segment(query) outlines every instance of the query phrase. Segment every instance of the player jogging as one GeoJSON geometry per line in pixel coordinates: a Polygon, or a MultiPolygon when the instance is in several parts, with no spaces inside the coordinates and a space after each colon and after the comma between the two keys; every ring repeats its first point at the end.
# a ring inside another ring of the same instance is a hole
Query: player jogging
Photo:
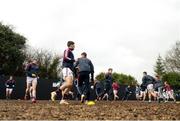
{"type": "Polygon", "coordinates": [[[8,79],[5,83],[6,89],[6,99],[11,99],[11,95],[15,86],[15,79],[14,81],[13,76],[10,76],[9,81],[8,79]]]}
{"type": "Polygon", "coordinates": [[[119,85],[117,81],[112,84],[112,85],[114,97],[114,100],[119,99],[118,93],[119,87],[119,85]]]}
{"type": "Polygon", "coordinates": [[[62,94],[62,98],[61,99],[60,104],[69,104],[68,102],[64,100],[64,98],[65,94],[69,92],[71,89],[73,85],[73,81],[74,77],[73,73],[74,67],[74,61],[75,63],[74,54],[72,52],[75,48],[75,43],[72,41],[68,41],[67,44],[68,48],[64,51],[63,62],[63,66],[62,64],[63,68],[62,70],[63,76],[63,78],[65,82],[60,86],[60,90],[62,94]]]}
{"type": "Polygon", "coordinates": [[[81,59],[80,57],[75,64],[75,66],[73,67],[78,68],[78,86],[80,89],[82,94],[81,95],[81,103],[83,103],[86,99],[87,101],[90,100],[90,83],[89,78],[90,80],[89,74],[91,74],[91,81],[93,84],[94,78],[94,67],[91,61],[91,59],[90,61],[87,57],[87,55],[84,51],[81,55],[81,59]]]}
{"type": "Polygon", "coordinates": [[[146,85],[147,87],[148,94],[149,100],[150,103],[151,101],[151,96],[156,97],[156,94],[154,92],[154,88],[153,83],[155,82],[155,78],[149,75],[147,75],[147,72],[143,72],[143,76],[142,81],[143,85],[146,85]]]}
{"type": "Polygon", "coordinates": [[[111,68],[109,68],[108,71],[105,76],[105,86],[103,87],[105,87],[104,91],[104,95],[102,99],[105,99],[105,97],[108,101],[109,97],[109,95],[111,88],[112,90],[112,85],[113,81],[112,74],[113,69],[111,68]]]}
{"type": "Polygon", "coordinates": [[[166,93],[167,97],[167,101],[169,101],[169,99],[173,99],[174,101],[175,103],[176,101],[176,100],[174,96],[174,93],[173,88],[172,90],[170,86],[167,82],[167,81],[164,82],[164,86],[166,93]]]}
{"type": "Polygon", "coordinates": [[[33,103],[36,103],[36,91],[38,76],[39,71],[39,67],[36,60],[33,60],[33,62],[28,64],[27,68],[26,69],[27,80],[26,81],[27,85],[26,86],[25,99],[27,99],[28,95],[30,92],[31,90],[32,92],[32,96],[31,98],[33,103]]]}

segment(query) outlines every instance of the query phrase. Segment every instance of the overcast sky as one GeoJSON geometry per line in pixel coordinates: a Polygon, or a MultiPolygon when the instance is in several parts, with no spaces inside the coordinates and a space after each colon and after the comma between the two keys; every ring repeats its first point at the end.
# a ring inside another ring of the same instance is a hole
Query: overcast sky
{"type": "Polygon", "coordinates": [[[96,74],[102,71],[106,71],[110,66],[117,72],[134,75],[133,76],[141,83],[142,72],[146,71],[150,74],[154,75],[153,68],[158,54],[165,55],[166,51],[170,49],[173,44],[178,40],[180,40],[180,0],[0,0],[1,7],[0,8],[0,20],[5,24],[9,24],[14,26],[16,31],[25,36],[28,40],[28,44],[34,47],[42,48],[46,48],[60,54],[66,49],[66,44],[68,40],[73,40],[76,44],[76,48],[74,51],[75,57],[78,58],[81,52],[85,51],[94,64],[96,74]]]}

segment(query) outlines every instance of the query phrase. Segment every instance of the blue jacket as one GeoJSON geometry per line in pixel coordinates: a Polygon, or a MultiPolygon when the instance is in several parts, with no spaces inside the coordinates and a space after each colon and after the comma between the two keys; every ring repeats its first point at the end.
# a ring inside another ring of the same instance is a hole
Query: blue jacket
{"type": "Polygon", "coordinates": [[[163,84],[162,80],[157,80],[159,81],[155,81],[154,86],[155,89],[158,89],[159,87],[163,87],[164,84],[163,84]]]}
{"type": "Polygon", "coordinates": [[[85,72],[94,73],[94,67],[91,61],[87,58],[79,58],[77,62],[76,62],[74,66],[76,68],[77,66],[79,70],[77,71],[81,72],[85,72]]]}
{"type": "Polygon", "coordinates": [[[91,61],[92,60],[90,60],[87,58],[79,58],[77,62],[75,63],[74,68],[78,67],[78,69],[79,73],[83,72],[87,72],[87,73],[91,74],[91,78],[93,81],[94,75],[94,67],[91,61]]]}
{"type": "Polygon", "coordinates": [[[145,87],[146,86],[150,84],[153,84],[155,81],[154,77],[150,76],[151,75],[147,75],[143,77],[142,79],[142,83],[145,87]]]}
{"type": "Polygon", "coordinates": [[[26,69],[26,76],[35,78],[38,77],[39,67],[38,65],[33,64],[29,64],[26,69]]]}

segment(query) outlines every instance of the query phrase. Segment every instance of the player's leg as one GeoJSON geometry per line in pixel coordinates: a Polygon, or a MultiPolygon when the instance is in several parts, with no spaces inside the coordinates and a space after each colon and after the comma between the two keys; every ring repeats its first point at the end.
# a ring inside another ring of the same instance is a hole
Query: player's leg
{"type": "Polygon", "coordinates": [[[151,92],[152,91],[148,90],[148,94],[149,102],[151,102],[151,92]]]}
{"type": "Polygon", "coordinates": [[[145,89],[144,94],[143,101],[145,101],[148,93],[148,91],[149,90],[145,89]]]}
{"type": "Polygon", "coordinates": [[[37,82],[37,78],[34,78],[32,82],[32,102],[35,103],[36,103],[36,92],[37,82]]]}
{"type": "Polygon", "coordinates": [[[6,99],[9,99],[9,88],[6,88],[6,99]]]}
{"type": "Polygon", "coordinates": [[[98,100],[102,100],[101,99],[103,92],[102,93],[101,88],[97,88],[95,85],[95,90],[96,98],[97,102],[98,100]]]}
{"type": "Polygon", "coordinates": [[[103,101],[106,97],[107,101],[109,96],[108,95],[110,88],[110,84],[108,83],[106,84],[105,85],[105,89],[103,99],[103,101]]]}
{"type": "Polygon", "coordinates": [[[9,99],[11,99],[11,97],[13,89],[11,89],[13,88],[9,89],[9,99]]]}
{"type": "Polygon", "coordinates": [[[153,84],[149,84],[147,88],[148,90],[149,103],[150,101],[151,103],[151,99],[152,95],[154,97],[156,97],[155,92],[154,94],[153,84]]]}
{"type": "Polygon", "coordinates": [[[27,78],[26,83],[26,87],[24,99],[27,100],[28,98],[29,93],[32,82],[32,78],[28,77],[27,78]]]}
{"type": "Polygon", "coordinates": [[[60,88],[63,90],[63,95],[68,93],[71,89],[73,85],[73,78],[71,77],[66,77],[66,80],[64,81],[66,81],[63,86],[66,88],[62,89],[64,88],[60,88]]]}
{"type": "Polygon", "coordinates": [[[65,89],[60,92],[62,92],[62,96],[61,99],[60,104],[70,104],[68,102],[64,100],[65,94],[66,94],[71,90],[69,88],[65,88],[65,89]]]}
{"type": "Polygon", "coordinates": [[[174,95],[174,91],[172,90],[168,92],[170,93],[170,98],[173,99],[174,103],[176,100],[174,95]]]}
{"type": "Polygon", "coordinates": [[[53,91],[52,93],[51,91],[51,100],[54,101],[55,101],[57,93],[55,92],[57,91],[53,91]]]}
{"type": "Polygon", "coordinates": [[[86,73],[84,75],[84,90],[85,100],[88,101],[90,100],[90,88],[91,90],[89,79],[89,75],[90,74],[86,73]]]}
{"type": "Polygon", "coordinates": [[[169,101],[170,97],[170,91],[167,91],[167,101],[169,101]]]}
{"type": "Polygon", "coordinates": [[[60,89],[62,92],[62,98],[60,102],[60,104],[68,104],[64,99],[64,95],[69,91],[70,91],[73,85],[73,74],[71,70],[67,68],[65,68],[66,70],[65,69],[66,73],[65,71],[66,74],[63,75],[65,75],[64,78],[65,81],[60,88],[60,89]]]}
{"type": "Polygon", "coordinates": [[[116,100],[116,96],[114,88],[113,90],[114,100],[116,100]]]}
{"type": "Polygon", "coordinates": [[[115,91],[116,97],[118,99],[119,99],[118,92],[118,90],[115,91]]]}
{"type": "Polygon", "coordinates": [[[118,94],[118,90],[113,90],[114,98],[114,100],[119,99],[119,96],[116,94],[118,94]]]}
{"type": "Polygon", "coordinates": [[[31,99],[33,96],[32,91],[33,93],[33,87],[31,85],[29,93],[31,99]]]}
{"type": "Polygon", "coordinates": [[[127,100],[128,94],[128,92],[125,92],[125,94],[123,98],[122,97],[122,101],[127,100]]]}
{"type": "Polygon", "coordinates": [[[81,103],[83,103],[85,99],[85,83],[84,85],[85,81],[85,75],[83,73],[79,73],[78,78],[78,86],[80,90],[81,94],[81,103]]]}

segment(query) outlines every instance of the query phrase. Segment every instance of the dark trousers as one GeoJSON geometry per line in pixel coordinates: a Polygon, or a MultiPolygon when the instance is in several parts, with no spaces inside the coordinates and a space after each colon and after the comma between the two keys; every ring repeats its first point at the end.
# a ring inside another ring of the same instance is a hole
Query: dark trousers
{"type": "Polygon", "coordinates": [[[109,95],[112,88],[112,85],[110,83],[106,82],[105,83],[104,94],[108,93],[107,94],[109,95]]]}
{"type": "Polygon", "coordinates": [[[80,90],[81,94],[81,95],[85,95],[86,100],[89,100],[90,96],[90,84],[89,80],[90,76],[89,78],[89,72],[80,72],[78,75],[78,86],[80,90]]]}
{"type": "Polygon", "coordinates": [[[122,99],[123,100],[128,100],[128,99],[131,94],[128,92],[127,91],[122,99]]]}

